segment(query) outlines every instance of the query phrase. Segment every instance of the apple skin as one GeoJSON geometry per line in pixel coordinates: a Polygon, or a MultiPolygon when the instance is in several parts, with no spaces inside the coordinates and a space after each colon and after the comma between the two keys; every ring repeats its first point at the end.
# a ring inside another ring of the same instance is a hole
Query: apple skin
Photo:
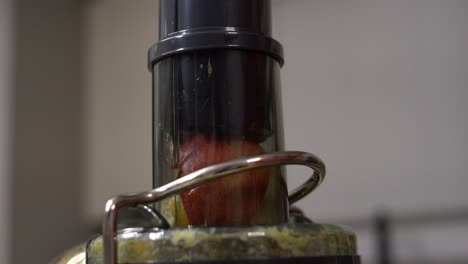
{"type": "MultiPolygon", "coordinates": [[[[233,225],[242,225],[251,224],[251,220],[255,212],[261,205],[264,198],[268,183],[268,169],[264,168],[260,168],[233,175],[204,184],[181,194],[182,202],[184,206],[190,225],[218,226],[233,225]]],[[[208,166],[238,158],[259,154],[264,151],[259,144],[255,142],[239,139],[226,140],[208,139],[202,135],[197,135],[180,146],[179,151],[179,178],[190,173],[208,166]]]]}

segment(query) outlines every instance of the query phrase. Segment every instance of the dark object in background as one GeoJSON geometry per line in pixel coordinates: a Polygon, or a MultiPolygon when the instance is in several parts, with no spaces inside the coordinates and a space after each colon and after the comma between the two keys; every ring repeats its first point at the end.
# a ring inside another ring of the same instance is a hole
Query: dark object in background
{"type": "Polygon", "coordinates": [[[390,219],[389,215],[383,212],[376,213],[375,219],[376,245],[376,250],[377,264],[392,264],[391,255],[391,228],[390,219]]]}

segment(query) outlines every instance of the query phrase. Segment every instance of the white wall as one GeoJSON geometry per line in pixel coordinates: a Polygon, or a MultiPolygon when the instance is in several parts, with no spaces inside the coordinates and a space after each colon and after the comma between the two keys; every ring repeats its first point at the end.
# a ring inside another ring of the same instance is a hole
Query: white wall
{"type": "Polygon", "coordinates": [[[65,250],[89,238],[95,231],[84,225],[80,208],[84,194],[82,163],[82,60],[82,16],[81,1],[71,0],[15,0],[15,39],[14,66],[12,70],[14,86],[14,101],[12,105],[12,123],[14,131],[12,158],[11,199],[11,260],[6,264],[48,263],[52,258],[65,250]]]}
{"type": "Polygon", "coordinates": [[[84,190],[88,191],[83,200],[83,211],[87,220],[97,223],[101,218],[106,200],[118,194],[146,190],[152,187],[151,142],[151,75],[146,66],[146,53],[149,47],[156,42],[158,34],[158,2],[151,0],[128,1],[124,0],[100,0],[87,3],[84,10],[84,81],[83,114],[84,138],[83,169],[85,177],[84,190]]]}
{"type": "MultiPolygon", "coordinates": [[[[314,193],[299,203],[309,215],[318,220],[335,221],[371,218],[377,209],[388,208],[398,220],[398,216],[457,209],[468,211],[468,103],[468,51],[468,1],[410,0],[377,1],[373,0],[324,0],[318,1],[296,0],[284,1],[276,0],[273,5],[274,33],[284,46],[286,63],[282,75],[286,143],[287,149],[300,149],[319,154],[327,164],[328,174],[324,184],[314,193]]],[[[398,257],[405,259],[416,256],[440,256],[449,251],[454,255],[468,256],[468,223],[465,218],[463,226],[455,225],[459,239],[447,235],[441,236],[441,226],[438,235],[425,235],[427,230],[406,229],[396,236],[401,247],[396,249],[398,257]]],[[[370,256],[372,239],[367,230],[363,230],[361,247],[364,255],[370,256]]],[[[291,170],[291,183],[299,184],[298,179],[292,176],[305,171],[291,170]]]]}
{"type": "Polygon", "coordinates": [[[8,0],[0,0],[0,238],[0,263],[9,263],[9,248],[10,226],[9,219],[10,203],[9,205],[10,197],[10,139],[11,135],[10,116],[10,112],[12,77],[13,29],[13,8],[12,1],[8,0]]]}

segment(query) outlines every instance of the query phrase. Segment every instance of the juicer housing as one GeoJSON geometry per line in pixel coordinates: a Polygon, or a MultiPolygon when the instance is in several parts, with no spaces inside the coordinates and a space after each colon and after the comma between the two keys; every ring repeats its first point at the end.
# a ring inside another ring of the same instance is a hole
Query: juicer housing
{"type": "Polygon", "coordinates": [[[360,264],[354,232],[344,227],[314,223],[296,210],[293,217],[289,216],[290,206],[307,195],[320,185],[325,175],[325,165],[317,156],[305,152],[284,150],[280,79],[280,69],[284,62],[282,45],[271,37],[271,9],[269,0],[160,0],[160,40],[148,51],[148,67],[153,76],[153,189],[145,192],[116,196],[106,203],[102,232],[54,262],[60,264],[83,258],[79,264],[203,263],[222,264],[248,263],[255,264],[279,263],[336,264],[360,264]],[[298,188],[288,193],[283,165],[299,165],[309,167],[313,172],[298,188]]]}

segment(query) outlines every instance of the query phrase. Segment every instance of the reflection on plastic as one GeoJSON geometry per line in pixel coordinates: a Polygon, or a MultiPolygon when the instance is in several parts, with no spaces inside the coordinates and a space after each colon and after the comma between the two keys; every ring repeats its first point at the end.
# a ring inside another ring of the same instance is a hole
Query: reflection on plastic
{"type": "Polygon", "coordinates": [[[80,253],[72,258],[66,263],[68,264],[85,264],[85,259],[86,255],[85,252],[81,252],[83,253],[80,253]]]}

